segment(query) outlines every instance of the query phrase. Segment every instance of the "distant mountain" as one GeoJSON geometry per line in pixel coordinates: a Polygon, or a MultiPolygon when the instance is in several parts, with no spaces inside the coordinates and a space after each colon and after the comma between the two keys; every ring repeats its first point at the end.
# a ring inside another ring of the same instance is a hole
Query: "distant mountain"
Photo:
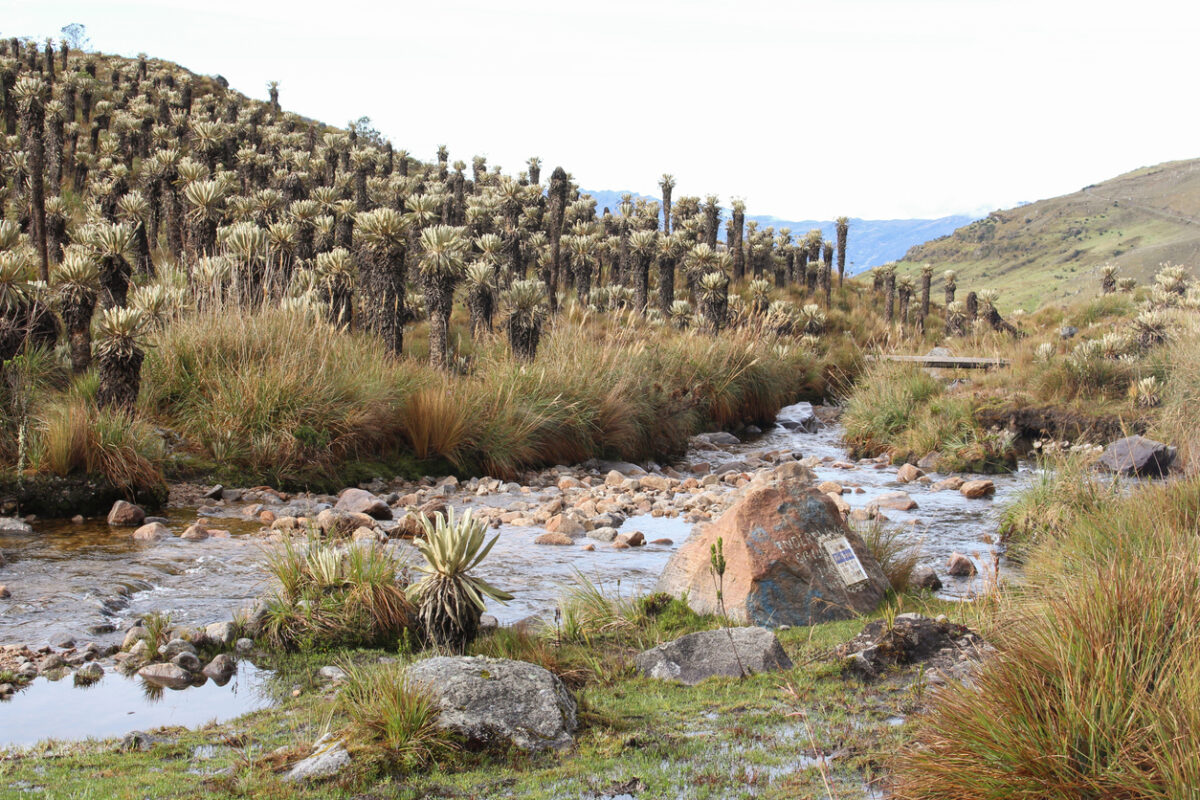
{"type": "Polygon", "coordinates": [[[1120,276],[1133,278],[1143,284],[1151,281],[1160,264],[1171,262],[1185,266],[1195,272],[1200,260],[1200,159],[1171,162],[1130,172],[1069,194],[994,212],[946,236],[912,248],[897,267],[902,271],[916,271],[924,262],[935,265],[935,285],[945,269],[956,269],[960,289],[999,289],[1002,310],[1020,307],[1030,311],[1048,302],[1099,293],[1099,268],[1108,262],[1120,266],[1120,276]]]}
{"type": "MultiPolygon", "coordinates": [[[[975,217],[964,215],[957,215],[934,219],[869,220],[850,217],[847,252],[847,273],[854,274],[885,263],[898,260],[913,246],[951,233],[956,229],[973,221],[975,217]]],[[[766,215],[747,214],[747,220],[756,220],[761,227],[770,226],[778,230],[785,227],[790,228],[794,236],[802,236],[814,228],[820,228],[827,239],[835,239],[835,221],[802,220],[792,221],[766,215]]],[[[584,190],[596,200],[599,214],[606,207],[615,213],[624,193],[618,191],[584,190]]],[[[660,202],[660,198],[632,193],[635,199],[645,199],[660,202]]],[[[722,219],[728,220],[729,210],[724,208],[722,219]]],[[[723,225],[720,237],[725,238],[723,225]]]]}

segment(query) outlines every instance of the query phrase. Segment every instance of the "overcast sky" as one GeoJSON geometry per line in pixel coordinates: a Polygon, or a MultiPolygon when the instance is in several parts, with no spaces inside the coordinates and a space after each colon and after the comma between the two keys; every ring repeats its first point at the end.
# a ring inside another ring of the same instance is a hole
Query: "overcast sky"
{"type": "Polygon", "coordinates": [[[96,50],[171,59],[198,73],[222,73],[237,90],[265,100],[267,80],[279,80],[283,107],[337,125],[366,114],[397,145],[424,159],[446,143],[454,160],[482,154],[511,172],[536,153],[548,168],[561,164],[586,188],[655,193],[662,172],[676,175],[677,193],[746,198],[748,211],[794,219],[927,217],[988,210],[1065,193],[1140,166],[1200,155],[1200,107],[1193,95],[1199,4],[1153,0],[1131,3],[1006,0],[831,0],[824,2],[741,0],[470,0],[289,2],[137,0],[0,0],[0,35],[56,36],[66,23],[84,23],[96,50]]]}

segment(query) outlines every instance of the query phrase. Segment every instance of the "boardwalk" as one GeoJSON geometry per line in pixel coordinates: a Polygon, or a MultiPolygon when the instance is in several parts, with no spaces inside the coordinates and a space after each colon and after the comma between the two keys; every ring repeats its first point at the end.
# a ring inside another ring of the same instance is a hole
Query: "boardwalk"
{"type": "Polygon", "coordinates": [[[928,354],[908,356],[902,355],[889,355],[867,356],[867,360],[880,361],[887,361],[916,364],[930,368],[961,369],[987,369],[1008,366],[1010,362],[1006,359],[971,357],[960,357],[949,355],[928,354]]]}

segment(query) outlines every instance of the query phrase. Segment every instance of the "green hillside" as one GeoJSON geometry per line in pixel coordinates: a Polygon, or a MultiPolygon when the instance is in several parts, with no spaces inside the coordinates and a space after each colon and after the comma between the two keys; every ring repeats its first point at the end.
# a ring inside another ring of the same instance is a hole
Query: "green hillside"
{"type": "Polygon", "coordinates": [[[1048,302],[1099,293],[1099,267],[1109,262],[1121,266],[1120,275],[1147,284],[1163,262],[1182,264],[1194,273],[1200,260],[1200,159],[1171,162],[1137,170],[1063,196],[995,212],[946,236],[909,249],[897,270],[915,273],[924,262],[933,264],[939,277],[945,269],[957,270],[959,286],[971,289],[993,288],[1001,290],[1001,307],[1033,309],[1048,302]]]}

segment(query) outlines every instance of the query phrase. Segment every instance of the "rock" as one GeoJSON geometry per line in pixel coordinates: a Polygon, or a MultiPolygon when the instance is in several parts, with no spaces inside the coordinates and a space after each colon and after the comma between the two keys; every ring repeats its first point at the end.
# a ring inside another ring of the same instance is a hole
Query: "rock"
{"type": "Polygon", "coordinates": [[[149,684],[171,689],[179,689],[186,688],[191,683],[192,677],[190,673],[174,663],[156,663],[145,666],[138,670],[138,675],[149,684]]]}
{"type": "Polygon", "coordinates": [[[75,525],[80,525],[84,523],[85,519],[82,515],[77,514],[70,519],[71,523],[75,525]]]}
{"type": "Polygon", "coordinates": [[[570,489],[583,488],[583,483],[575,477],[569,476],[563,476],[557,483],[558,488],[563,491],[570,489]]]}
{"type": "Polygon", "coordinates": [[[192,643],[182,638],[172,638],[161,650],[161,654],[164,659],[170,660],[180,653],[189,653],[195,655],[197,650],[192,643]]]}
{"type": "Polygon", "coordinates": [[[947,574],[954,577],[969,577],[973,576],[977,573],[977,569],[973,561],[968,557],[954,551],[950,556],[948,561],[947,574]]]}
{"type": "Polygon", "coordinates": [[[868,623],[859,635],[836,649],[835,654],[841,659],[845,669],[863,679],[870,680],[882,677],[894,668],[924,663],[936,670],[952,668],[965,659],[980,660],[991,648],[976,634],[967,627],[951,622],[943,617],[935,619],[913,613],[899,614],[890,625],[887,620],[879,619],[868,623]]]}
{"type": "Polygon", "coordinates": [[[119,500],[114,503],[107,517],[108,524],[112,526],[140,526],[146,517],[144,510],[137,506],[123,500],[119,500]]]}
{"type": "Polygon", "coordinates": [[[714,523],[697,529],[671,557],[658,583],[658,591],[686,597],[690,606],[699,613],[719,613],[716,591],[710,569],[710,548],[721,537],[727,565],[723,591],[726,613],[735,620],[760,625],[803,625],[851,617],[874,610],[891,585],[858,534],[847,527],[832,499],[803,480],[751,488],[714,523]],[[854,575],[849,584],[829,551],[835,548],[847,576],[854,575]],[[846,547],[835,547],[844,538],[846,547]]]}
{"type": "Polygon", "coordinates": [[[477,744],[510,744],[525,752],[570,747],[577,726],[576,703],[559,678],[540,666],[520,661],[482,657],[434,657],[413,664],[407,671],[410,680],[426,685],[438,703],[440,713],[437,724],[477,744]]]}
{"type": "Polygon", "coordinates": [[[693,685],[712,677],[739,677],[766,672],[791,669],[793,665],[773,633],[762,627],[738,627],[692,633],[645,651],[635,657],[635,665],[642,674],[653,678],[693,685]]]}
{"type": "Polygon", "coordinates": [[[909,483],[924,475],[923,471],[914,465],[906,463],[900,467],[897,473],[897,480],[902,483],[909,483]]]}
{"type": "Polygon", "coordinates": [[[341,668],[330,665],[319,668],[317,675],[323,681],[334,683],[340,683],[346,681],[348,676],[341,668]]]}
{"type": "Polygon", "coordinates": [[[237,665],[235,660],[227,654],[222,653],[213,658],[202,670],[203,674],[217,682],[226,680],[237,672],[237,665]]]}
{"type": "Polygon", "coordinates": [[[132,538],[136,540],[147,541],[158,541],[167,538],[172,535],[170,529],[166,526],[157,522],[152,522],[139,527],[132,533],[132,538]]]}
{"type": "Polygon", "coordinates": [[[585,531],[582,525],[577,521],[571,517],[562,514],[558,514],[550,518],[545,526],[546,530],[551,533],[563,534],[568,537],[575,537],[584,535],[585,531]]]}
{"type": "Polygon", "coordinates": [[[189,541],[201,541],[209,538],[209,532],[203,524],[198,522],[187,527],[181,535],[181,539],[189,541]]]}
{"type": "Polygon", "coordinates": [[[149,751],[153,746],[161,744],[168,744],[172,742],[170,738],[151,734],[140,731],[133,731],[126,735],[118,746],[120,750],[127,751],[149,751]]]}
{"type": "Polygon", "coordinates": [[[479,621],[479,630],[481,634],[486,633],[493,632],[499,628],[499,621],[494,615],[488,614],[481,614],[479,621]]]}
{"type": "Polygon", "coordinates": [[[0,584],[0,599],[8,599],[11,597],[11,593],[5,584],[0,584]]]}
{"type": "Polygon", "coordinates": [[[334,511],[365,514],[375,519],[392,520],[391,510],[385,502],[366,490],[354,488],[350,488],[343,491],[334,507],[334,511]]]}
{"type": "Polygon", "coordinates": [[[931,566],[923,565],[915,568],[911,574],[910,579],[910,583],[917,588],[933,591],[937,591],[941,589],[943,585],[935,570],[931,566]]]}
{"type": "Polygon", "coordinates": [[[651,474],[643,477],[639,481],[639,487],[644,490],[663,491],[670,491],[672,483],[670,479],[662,475],[651,474]]]}
{"type": "Polygon", "coordinates": [[[937,451],[933,451],[923,456],[917,463],[918,468],[926,472],[936,469],[941,457],[941,453],[937,451]]]}
{"type": "Polygon", "coordinates": [[[880,495],[872,501],[871,505],[881,508],[904,511],[912,510],[918,508],[918,504],[905,492],[891,492],[880,495]]]}
{"type": "Polygon", "coordinates": [[[610,542],[617,538],[617,529],[605,527],[603,528],[597,528],[588,531],[588,539],[593,539],[599,542],[610,542]]]}
{"type": "Polygon", "coordinates": [[[591,544],[586,544],[580,549],[590,552],[595,551],[595,545],[591,544]]]}
{"type": "Polygon", "coordinates": [[[957,476],[952,476],[935,483],[931,486],[931,490],[936,491],[950,490],[955,491],[959,490],[965,482],[963,479],[957,476]]]}
{"type": "Polygon", "coordinates": [[[592,469],[604,473],[608,473],[614,471],[624,476],[640,476],[647,473],[642,467],[628,462],[599,460],[593,461],[590,460],[582,465],[588,469],[592,469]]]}
{"type": "Polygon", "coordinates": [[[138,642],[149,638],[149,632],[145,627],[139,626],[134,626],[127,631],[121,647],[122,650],[129,650],[138,642]]]}
{"type": "Polygon", "coordinates": [[[190,652],[181,652],[169,660],[174,664],[189,673],[194,673],[201,672],[204,666],[198,656],[190,652]]]}
{"type": "Polygon", "coordinates": [[[663,538],[656,539],[650,542],[650,544],[655,545],[660,545],[669,546],[674,544],[674,541],[672,539],[663,537],[663,538]]]}
{"type": "Polygon", "coordinates": [[[222,499],[223,492],[224,488],[222,484],[217,484],[202,495],[203,499],[211,499],[213,500],[222,499]]]}
{"type": "Polygon", "coordinates": [[[534,544],[540,545],[569,546],[575,543],[574,539],[562,533],[549,532],[537,536],[534,540],[534,544]]]}
{"type": "Polygon", "coordinates": [[[1167,474],[1177,455],[1176,448],[1144,437],[1135,435],[1118,440],[1108,445],[1096,464],[1102,469],[1124,475],[1133,475],[1145,477],[1159,477],[1167,474]]]}
{"type": "Polygon", "coordinates": [[[236,631],[235,625],[231,622],[227,621],[222,621],[209,624],[204,628],[205,635],[208,640],[220,646],[226,647],[233,643],[235,639],[236,631]]]}
{"type": "Polygon", "coordinates": [[[349,766],[351,762],[350,755],[342,741],[334,738],[331,734],[326,734],[314,744],[312,753],[306,758],[295,764],[287,774],[285,780],[292,782],[306,782],[326,779],[334,776],[349,766]]]}
{"type": "Polygon", "coordinates": [[[977,499],[990,496],[995,493],[995,486],[992,480],[973,480],[964,482],[959,490],[963,496],[969,499],[977,499]]]}
{"type": "Polygon", "coordinates": [[[254,648],[254,643],[252,639],[242,637],[236,640],[235,645],[235,652],[242,654],[250,653],[254,648]]]}
{"type": "Polygon", "coordinates": [[[606,474],[605,481],[605,485],[614,487],[623,485],[626,479],[624,475],[615,470],[611,470],[606,474]]]}
{"type": "Polygon", "coordinates": [[[732,434],[724,431],[716,431],[718,432],[702,433],[692,438],[696,441],[699,441],[718,446],[730,446],[740,444],[741,440],[732,434]]]}
{"type": "Polygon", "coordinates": [[[33,529],[25,520],[9,517],[0,517],[0,533],[9,534],[33,534],[33,529]]]}
{"type": "Polygon", "coordinates": [[[820,429],[821,424],[816,416],[812,405],[806,401],[781,408],[776,417],[776,423],[787,430],[814,433],[820,429]]]}
{"type": "Polygon", "coordinates": [[[645,545],[645,537],[643,533],[639,531],[635,531],[628,533],[620,534],[615,541],[624,544],[629,547],[637,547],[645,545]]]}
{"type": "Polygon", "coordinates": [[[77,685],[90,685],[101,679],[104,675],[104,668],[98,663],[93,661],[82,665],[75,673],[73,682],[77,685]]]}
{"type": "Polygon", "coordinates": [[[1078,328],[1074,326],[1065,325],[1060,327],[1059,332],[1060,339],[1069,340],[1078,334],[1078,328]]]}
{"type": "Polygon", "coordinates": [[[823,493],[831,495],[840,495],[844,493],[844,488],[838,483],[831,481],[824,481],[817,486],[817,489],[823,493]]]}

